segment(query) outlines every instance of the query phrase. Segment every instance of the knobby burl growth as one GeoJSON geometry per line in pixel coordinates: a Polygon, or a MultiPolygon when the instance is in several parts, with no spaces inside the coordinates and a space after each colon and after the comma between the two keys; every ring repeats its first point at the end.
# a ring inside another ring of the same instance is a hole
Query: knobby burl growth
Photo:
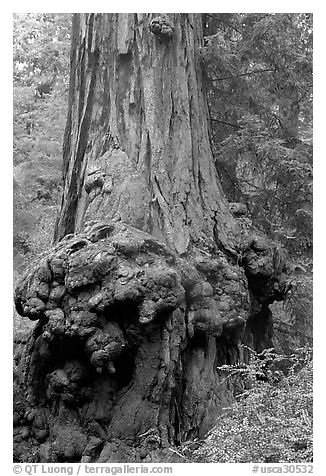
{"type": "Polygon", "coordinates": [[[28,270],[16,289],[15,304],[20,314],[38,322],[26,344],[17,346],[15,417],[16,458],[25,461],[136,461],[167,460],[166,448],[206,431],[214,422],[214,413],[227,399],[227,385],[222,383],[216,368],[218,364],[236,362],[240,357],[238,344],[257,316],[263,329],[269,327],[268,303],[284,297],[285,285],[283,264],[275,268],[275,253],[265,240],[256,236],[244,241],[241,262],[226,259],[223,253],[216,251],[213,258],[208,252],[195,250],[187,259],[183,259],[150,235],[122,223],[95,223],[87,224],[83,233],[67,236],[28,270]],[[215,373],[215,385],[207,391],[204,372],[215,373]],[[201,387],[194,393],[194,384],[201,387]]]}

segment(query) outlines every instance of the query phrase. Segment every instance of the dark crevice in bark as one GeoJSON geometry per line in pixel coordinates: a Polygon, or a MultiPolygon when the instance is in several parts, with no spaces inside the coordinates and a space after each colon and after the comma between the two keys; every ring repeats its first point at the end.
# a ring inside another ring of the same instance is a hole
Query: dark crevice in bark
{"type": "Polygon", "coordinates": [[[157,186],[159,192],[165,202],[168,206],[170,206],[169,202],[167,200],[164,195],[159,181],[157,177],[158,176],[154,176],[154,180],[157,186]]]}

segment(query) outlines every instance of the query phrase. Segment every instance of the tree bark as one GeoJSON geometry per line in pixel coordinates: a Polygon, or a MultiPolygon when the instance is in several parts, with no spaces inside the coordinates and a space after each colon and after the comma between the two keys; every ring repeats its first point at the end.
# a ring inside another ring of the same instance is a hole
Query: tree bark
{"type": "Polygon", "coordinates": [[[217,223],[221,240],[232,245],[233,233],[228,233],[234,226],[219,184],[208,139],[207,106],[203,92],[202,75],[195,56],[202,44],[201,17],[190,14],[178,14],[157,18],[162,20],[162,27],[171,28],[172,37],[155,35],[150,30],[156,15],[117,14],[113,15],[88,15],[74,21],[74,40],[69,114],[65,139],[65,184],[61,212],[56,231],[56,239],[83,228],[84,223],[90,218],[121,220],[150,233],[181,254],[188,251],[192,244],[212,241],[214,227],[217,223]],[[85,192],[84,180],[89,187],[85,192]],[[91,45],[91,51],[87,50],[87,45],[91,45]]]}
{"type": "Polygon", "coordinates": [[[207,124],[207,109],[201,73],[196,57],[202,42],[201,17],[196,14],[82,14],[74,16],[72,43],[69,109],[64,144],[64,187],[61,210],[57,222],[54,247],[28,270],[17,287],[15,297],[17,312],[39,322],[21,353],[17,370],[16,418],[18,440],[22,429],[28,425],[29,439],[16,449],[16,459],[23,458],[28,451],[33,461],[172,461],[169,447],[206,434],[223,407],[231,402],[236,387],[219,370],[220,365],[237,363],[242,359],[241,340],[259,349],[270,344],[271,317],[268,305],[276,299],[283,299],[286,291],[284,261],[272,245],[250,227],[249,219],[231,214],[220,187],[209,144],[207,124]]]}

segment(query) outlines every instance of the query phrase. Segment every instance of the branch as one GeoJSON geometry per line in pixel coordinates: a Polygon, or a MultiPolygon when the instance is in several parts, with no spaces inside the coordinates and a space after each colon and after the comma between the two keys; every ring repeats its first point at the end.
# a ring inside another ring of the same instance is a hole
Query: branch
{"type": "Polygon", "coordinates": [[[227,80],[229,79],[233,79],[237,77],[247,76],[264,72],[275,72],[275,69],[273,68],[268,68],[270,69],[265,69],[257,70],[250,72],[242,73],[237,75],[212,79],[212,82],[219,81],[227,80]]]}
{"type": "Polygon", "coordinates": [[[243,129],[243,127],[235,124],[220,120],[216,118],[210,117],[210,120],[214,122],[218,122],[226,125],[231,126],[238,129],[243,129]]]}
{"type": "MultiPolygon", "coordinates": [[[[243,33],[234,26],[229,23],[224,22],[220,22],[220,24],[222,23],[225,27],[225,25],[231,29],[232,29],[238,33],[240,35],[243,33]]],[[[216,34],[215,34],[204,36],[204,40],[209,40],[213,39],[220,36],[219,35],[217,32],[216,34]]],[[[211,16],[213,15],[208,15],[211,16]]]]}
{"type": "Polygon", "coordinates": [[[226,23],[227,26],[235,31],[240,35],[242,35],[242,32],[239,30],[234,26],[229,23],[226,23]]]}
{"type": "Polygon", "coordinates": [[[256,101],[258,102],[254,102],[256,106],[257,107],[262,109],[269,115],[275,118],[278,122],[281,127],[284,128],[284,126],[282,118],[277,114],[270,110],[271,109],[260,102],[256,101]]]}
{"type": "Polygon", "coordinates": [[[238,180],[250,186],[251,187],[252,187],[261,192],[262,192],[266,193],[267,191],[266,189],[255,185],[247,180],[246,180],[242,178],[241,178],[238,180]]]}
{"type": "Polygon", "coordinates": [[[237,189],[241,196],[244,196],[244,194],[240,187],[239,186],[236,180],[234,180],[224,164],[218,161],[218,160],[214,155],[214,159],[216,166],[217,164],[217,170],[219,174],[219,169],[222,168],[224,173],[228,177],[235,189],[237,189]]]}

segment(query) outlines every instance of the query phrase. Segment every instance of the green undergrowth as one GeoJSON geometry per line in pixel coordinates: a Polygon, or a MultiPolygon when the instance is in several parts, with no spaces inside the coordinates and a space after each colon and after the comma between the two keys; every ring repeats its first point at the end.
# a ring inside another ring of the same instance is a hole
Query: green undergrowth
{"type": "Polygon", "coordinates": [[[259,355],[252,353],[250,364],[240,367],[222,366],[227,378],[232,378],[237,375],[242,374],[247,389],[237,397],[235,403],[224,411],[217,419],[214,427],[210,432],[205,440],[187,444],[183,447],[182,454],[191,462],[218,463],[280,462],[312,462],[313,452],[312,401],[313,385],[312,348],[301,348],[289,356],[280,356],[271,351],[267,351],[259,355]]]}

